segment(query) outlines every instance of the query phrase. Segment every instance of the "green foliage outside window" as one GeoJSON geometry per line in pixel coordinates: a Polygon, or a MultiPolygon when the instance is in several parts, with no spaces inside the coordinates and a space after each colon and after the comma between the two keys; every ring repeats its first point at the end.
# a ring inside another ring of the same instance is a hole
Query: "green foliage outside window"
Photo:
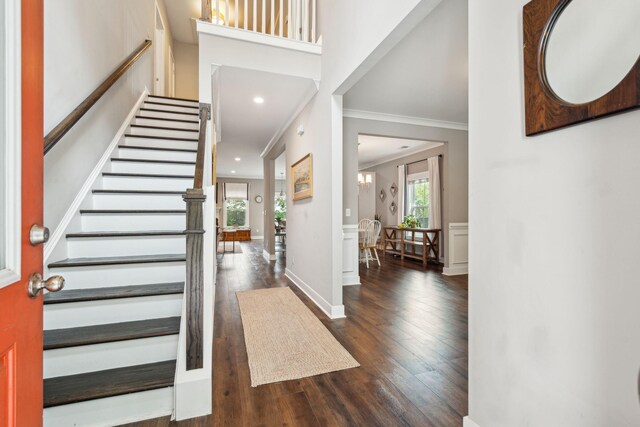
{"type": "Polygon", "coordinates": [[[286,195],[281,196],[276,194],[275,198],[274,213],[275,222],[279,223],[284,220],[286,220],[286,195]]]}
{"type": "Polygon", "coordinates": [[[226,220],[226,226],[231,227],[236,227],[243,226],[247,225],[246,217],[247,213],[247,200],[226,200],[226,220]]]}

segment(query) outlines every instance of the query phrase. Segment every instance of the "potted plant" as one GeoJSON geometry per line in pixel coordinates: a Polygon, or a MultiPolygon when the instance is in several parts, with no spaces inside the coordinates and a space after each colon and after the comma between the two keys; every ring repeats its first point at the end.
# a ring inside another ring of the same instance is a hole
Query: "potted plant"
{"type": "Polygon", "coordinates": [[[406,216],[405,216],[403,221],[399,226],[399,228],[417,228],[419,224],[419,220],[417,219],[413,213],[410,214],[406,216]]]}

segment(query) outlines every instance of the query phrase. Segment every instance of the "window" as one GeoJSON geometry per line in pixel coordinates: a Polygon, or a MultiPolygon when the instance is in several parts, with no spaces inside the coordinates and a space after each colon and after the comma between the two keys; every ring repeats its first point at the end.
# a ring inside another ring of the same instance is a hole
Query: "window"
{"type": "Polygon", "coordinates": [[[429,183],[426,172],[424,173],[420,173],[412,174],[407,177],[407,181],[406,214],[412,214],[418,219],[420,228],[428,228],[429,224],[429,210],[430,192],[429,183]]]}
{"type": "Polygon", "coordinates": [[[226,200],[224,203],[225,222],[225,226],[230,227],[249,227],[249,218],[248,211],[249,205],[247,200],[234,200],[226,200]]]}
{"type": "Polygon", "coordinates": [[[281,223],[282,221],[286,221],[286,195],[280,195],[280,193],[276,193],[275,197],[274,208],[274,218],[276,223],[281,223]]]}

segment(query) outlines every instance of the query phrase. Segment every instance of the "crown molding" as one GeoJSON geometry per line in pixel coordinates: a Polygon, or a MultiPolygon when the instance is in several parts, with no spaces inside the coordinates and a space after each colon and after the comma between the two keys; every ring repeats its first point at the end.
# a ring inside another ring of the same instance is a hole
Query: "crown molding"
{"type": "Polygon", "coordinates": [[[468,131],[468,123],[453,122],[437,120],[417,117],[397,115],[391,114],[351,109],[345,109],[342,116],[350,118],[399,123],[429,127],[457,130],[468,131]]]}

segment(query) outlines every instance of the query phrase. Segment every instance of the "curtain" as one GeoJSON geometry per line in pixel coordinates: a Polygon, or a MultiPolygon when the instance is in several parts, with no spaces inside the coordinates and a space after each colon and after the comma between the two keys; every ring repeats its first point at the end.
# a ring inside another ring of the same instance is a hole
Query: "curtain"
{"type": "Polygon", "coordinates": [[[402,223],[404,219],[405,213],[405,200],[406,178],[406,165],[398,165],[398,182],[397,184],[398,190],[397,221],[398,225],[402,223]]]}
{"type": "Polygon", "coordinates": [[[436,229],[441,229],[442,225],[441,206],[441,188],[440,177],[439,156],[428,158],[428,175],[430,191],[429,216],[429,228],[436,229]]]}
{"type": "Polygon", "coordinates": [[[225,182],[223,185],[223,196],[224,200],[249,200],[249,183],[231,183],[225,182]]]}

